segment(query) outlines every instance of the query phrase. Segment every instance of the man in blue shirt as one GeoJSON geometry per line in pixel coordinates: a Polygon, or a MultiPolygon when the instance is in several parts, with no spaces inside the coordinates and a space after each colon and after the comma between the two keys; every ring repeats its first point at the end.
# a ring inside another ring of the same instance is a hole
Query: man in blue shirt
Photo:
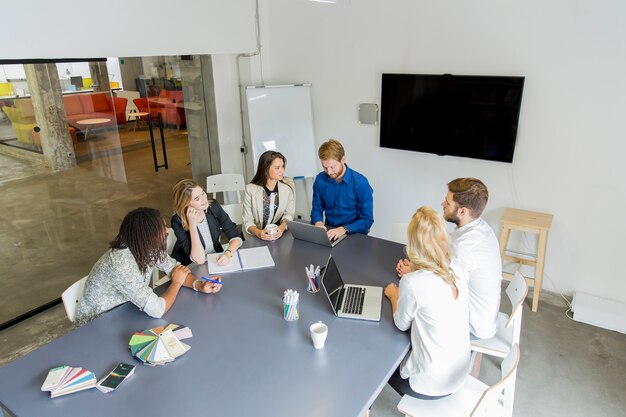
{"type": "Polygon", "coordinates": [[[355,233],[368,234],[370,228],[374,221],[373,214],[373,191],[366,177],[348,167],[345,162],[345,153],[342,145],[338,140],[330,139],[319,147],[318,154],[324,171],[318,174],[313,185],[313,196],[311,216],[311,222],[316,226],[326,228],[329,239],[334,240],[346,234],[355,233]]]}

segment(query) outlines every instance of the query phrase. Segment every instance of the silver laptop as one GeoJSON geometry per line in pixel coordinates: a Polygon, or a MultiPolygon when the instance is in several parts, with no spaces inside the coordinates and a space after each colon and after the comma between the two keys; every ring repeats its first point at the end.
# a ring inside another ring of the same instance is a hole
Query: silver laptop
{"type": "Polygon", "coordinates": [[[330,247],[334,247],[348,235],[345,235],[333,241],[331,241],[327,234],[325,229],[307,223],[287,220],[288,228],[294,237],[298,239],[330,247]]]}
{"type": "Polygon", "coordinates": [[[338,317],[372,321],[380,321],[382,304],[383,287],[379,287],[359,285],[344,284],[334,259],[330,256],[321,279],[321,285],[328,298],[334,313],[338,317]]]}

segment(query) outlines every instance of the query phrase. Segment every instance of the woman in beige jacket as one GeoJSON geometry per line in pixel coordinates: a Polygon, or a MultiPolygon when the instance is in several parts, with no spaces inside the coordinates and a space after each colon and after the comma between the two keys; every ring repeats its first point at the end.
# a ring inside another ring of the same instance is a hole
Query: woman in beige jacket
{"type": "Polygon", "coordinates": [[[243,230],[247,233],[263,240],[275,240],[281,237],[287,227],[286,220],[293,220],[295,208],[295,194],[293,180],[284,177],[286,159],[281,153],[273,151],[266,151],[260,156],[256,174],[246,188],[243,210],[243,230]],[[276,225],[276,227],[266,227],[269,225],[276,225]]]}

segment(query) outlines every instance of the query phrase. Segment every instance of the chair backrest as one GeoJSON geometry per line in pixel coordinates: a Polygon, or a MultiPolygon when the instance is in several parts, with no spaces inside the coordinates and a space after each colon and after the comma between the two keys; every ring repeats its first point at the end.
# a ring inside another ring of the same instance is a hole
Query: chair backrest
{"type": "Polygon", "coordinates": [[[68,318],[71,322],[75,321],[76,308],[83,295],[84,287],[87,277],[84,277],[73,284],[64,291],[61,296],[65,309],[68,318]]]}
{"type": "Polygon", "coordinates": [[[243,224],[243,204],[239,203],[234,204],[230,204],[224,205],[222,207],[227,214],[228,214],[230,218],[235,224],[239,225],[243,224]]]}
{"type": "Polygon", "coordinates": [[[136,105],[133,101],[135,99],[140,98],[140,93],[136,91],[123,90],[115,92],[116,97],[124,98],[128,99],[128,104],[126,109],[126,113],[127,115],[132,111],[138,111],[138,109],[136,105]]]}
{"type": "Polygon", "coordinates": [[[141,112],[149,112],[149,107],[147,98],[136,98],[132,100],[132,101],[136,108],[141,112]]]}
{"type": "Polygon", "coordinates": [[[469,416],[476,417],[496,415],[509,415],[512,410],[512,405],[514,398],[514,393],[516,377],[520,356],[519,344],[514,344],[509,353],[501,363],[501,379],[490,387],[484,392],[469,416]],[[494,409],[499,411],[494,413],[494,409]],[[503,414],[501,410],[505,410],[503,414]]]}
{"type": "Polygon", "coordinates": [[[392,228],[390,238],[392,241],[403,244],[407,244],[408,242],[407,234],[408,222],[397,222],[392,224],[392,228]]]}
{"type": "Polygon", "coordinates": [[[168,255],[171,255],[175,244],[177,240],[176,236],[172,228],[170,226],[168,229],[168,234],[166,248],[168,255]]]}
{"type": "Polygon", "coordinates": [[[508,320],[504,328],[509,328],[513,323],[513,341],[517,343],[519,340],[521,328],[521,320],[523,308],[523,303],[528,293],[528,286],[526,280],[519,270],[516,270],[513,277],[506,290],[506,293],[511,303],[512,310],[508,320]]]}
{"type": "MultiPolygon", "coordinates": [[[[166,275],[161,278],[159,269],[157,267],[153,267],[152,276],[152,287],[154,288],[165,283],[171,279],[166,275]]],[[[166,247],[167,255],[171,255],[177,240],[176,236],[172,228],[168,228],[168,233],[166,247]]]]}
{"type": "Polygon", "coordinates": [[[245,182],[242,174],[215,174],[207,177],[207,184],[206,189],[207,193],[211,193],[211,198],[215,199],[218,192],[224,192],[224,204],[231,203],[227,199],[227,192],[235,192],[236,196],[236,203],[242,203],[241,194],[245,189],[245,182]]]}

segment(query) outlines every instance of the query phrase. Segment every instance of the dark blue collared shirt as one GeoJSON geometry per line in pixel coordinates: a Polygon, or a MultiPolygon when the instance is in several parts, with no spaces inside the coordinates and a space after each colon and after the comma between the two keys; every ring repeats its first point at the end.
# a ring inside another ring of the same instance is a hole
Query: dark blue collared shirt
{"type": "Polygon", "coordinates": [[[342,180],[338,183],[324,172],[318,173],[313,186],[313,196],[311,216],[312,224],[324,220],[324,213],[326,218],[325,222],[326,226],[333,227],[346,226],[350,233],[357,233],[368,234],[370,228],[374,221],[373,214],[373,191],[366,177],[346,166],[346,171],[342,180]]]}

